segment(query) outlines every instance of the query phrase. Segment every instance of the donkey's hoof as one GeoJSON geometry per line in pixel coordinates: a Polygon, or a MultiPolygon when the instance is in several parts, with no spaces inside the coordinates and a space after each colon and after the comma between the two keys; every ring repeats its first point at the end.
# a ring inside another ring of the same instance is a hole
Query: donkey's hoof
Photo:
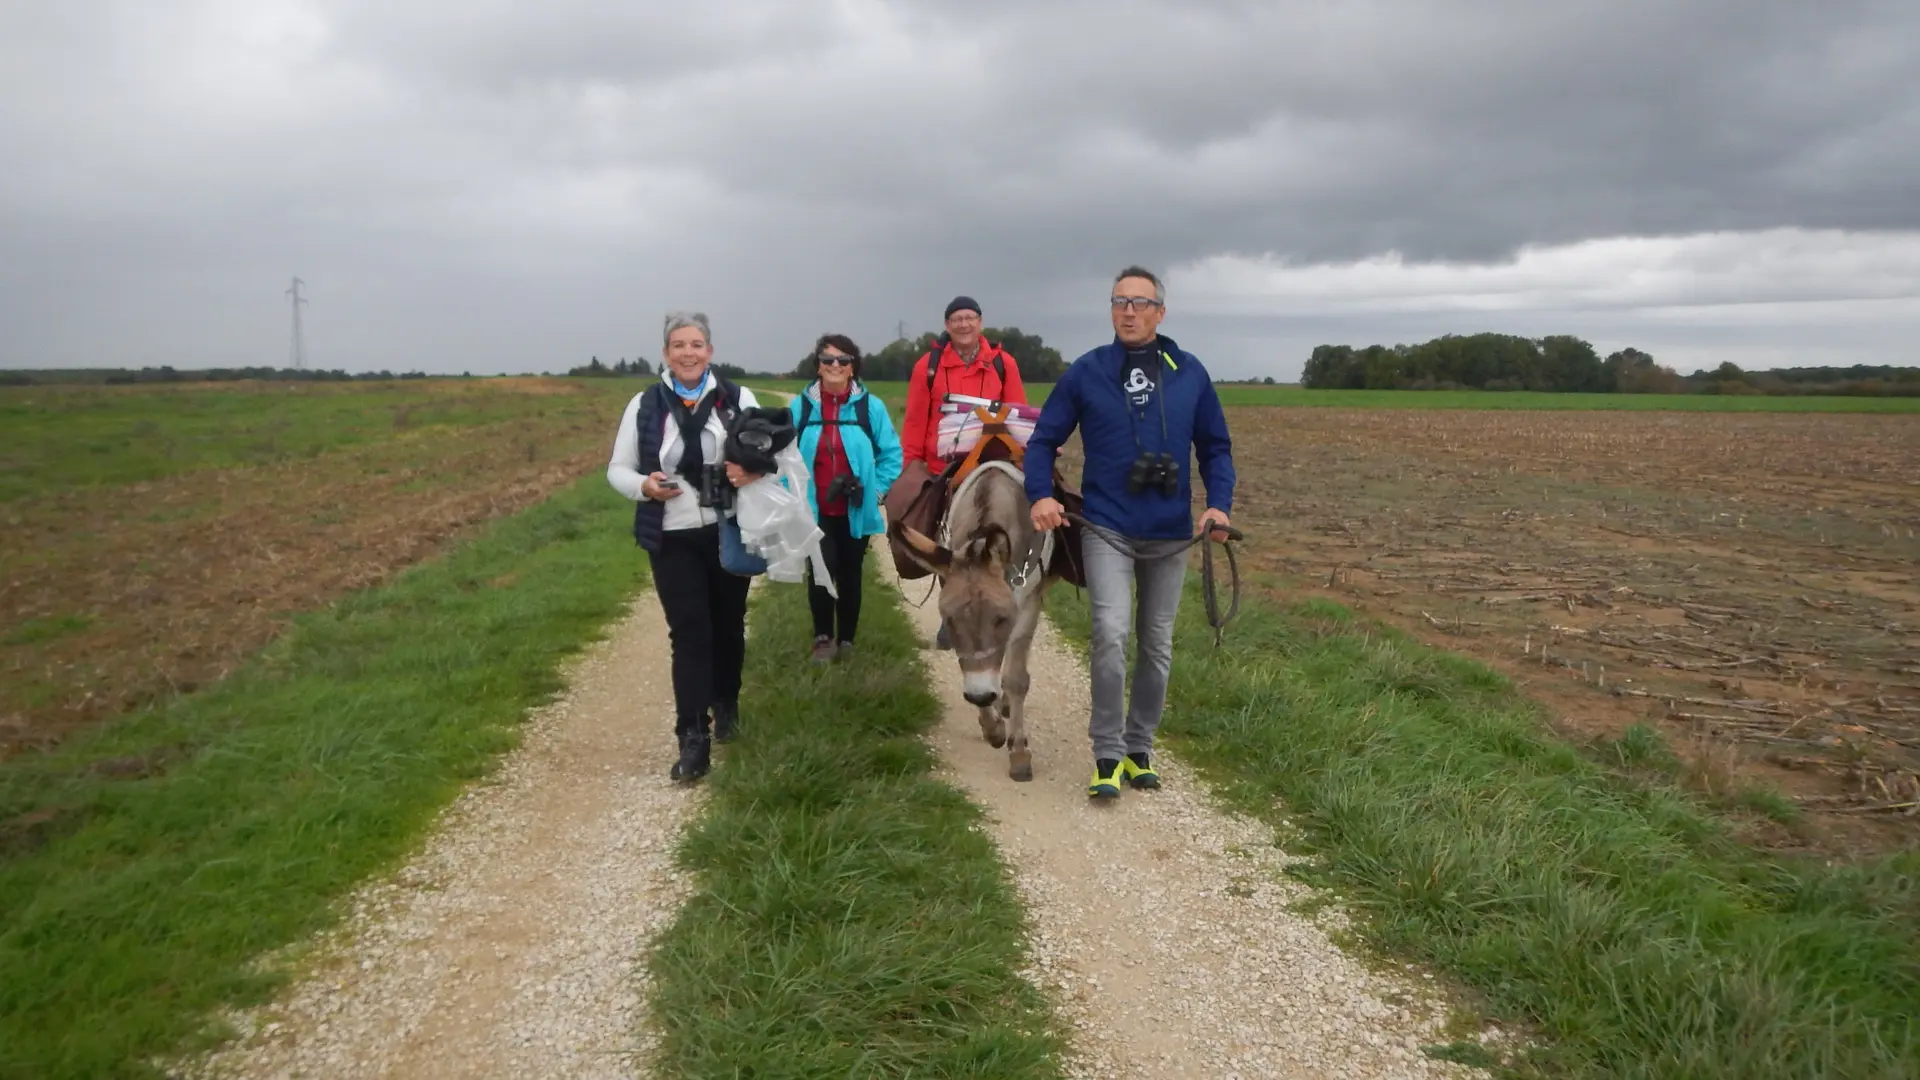
{"type": "Polygon", "coordinates": [[[1019,754],[1013,756],[1010,763],[1009,775],[1014,781],[1021,782],[1032,781],[1033,773],[1029,754],[1019,754]]]}
{"type": "Polygon", "coordinates": [[[1007,729],[1004,720],[997,718],[990,720],[984,717],[980,720],[980,726],[984,737],[994,749],[999,749],[1007,744],[1007,729]]]}

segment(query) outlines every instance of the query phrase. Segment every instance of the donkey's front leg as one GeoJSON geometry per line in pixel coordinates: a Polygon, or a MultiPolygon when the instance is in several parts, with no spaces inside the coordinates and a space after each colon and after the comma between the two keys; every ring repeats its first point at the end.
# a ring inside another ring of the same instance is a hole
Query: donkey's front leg
{"type": "Polygon", "coordinates": [[[979,707],[978,720],[982,734],[992,747],[997,749],[1005,745],[1007,740],[1007,730],[1004,711],[1006,699],[1004,689],[996,705],[992,705],[979,707]]]}
{"type": "Polygon", "coordinates": [[[1015,635],[1008,645],[1002,667],[1000,701],[1005,704],[1009,753],[1009,774],[1015,781],[1030,781],[1033,775],[1027,734],[1024,717],[1024,701],[1030,686],[1029,652],[1038,617],[1037,605],[1030,616],[1023,612],[1016,625],[1015,635]]]}

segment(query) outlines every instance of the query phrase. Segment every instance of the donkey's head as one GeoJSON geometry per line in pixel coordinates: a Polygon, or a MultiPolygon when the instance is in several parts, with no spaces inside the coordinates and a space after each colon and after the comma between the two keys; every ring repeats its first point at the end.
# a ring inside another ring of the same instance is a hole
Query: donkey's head
{"type": "Polygon", "coordinates": [[[971,703],[985,708],[999,697],[1001,668],[1017,617],[1016,596],[1008,580],[1008,567],[1013,558],[1013,542],[1004,527],[989,522],[978,527],[957,550],[950,550],[907,526],[900,530],[913,556],[936,575],[941,585],[940,614],[947,624],[964,678],[964,697],[971,703]]]}

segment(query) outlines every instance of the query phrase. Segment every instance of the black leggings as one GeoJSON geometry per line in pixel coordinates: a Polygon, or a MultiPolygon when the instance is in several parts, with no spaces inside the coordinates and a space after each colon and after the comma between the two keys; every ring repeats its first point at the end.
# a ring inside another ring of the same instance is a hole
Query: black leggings
{"type": "Polygon", "coordinates": [[[851,536],[848,516],[821,516],[817,520],[824,534],[821,543],[822,555],[838,596],[837,602],[823,586],[814,584],[810,559],[808,566],[808,589],[815,635],[839,642],[854,643],[860,609],[863,562],[868,546],[868,538],[851,536]],[[838,633],[834,632],[836,613],[838,617],[838,633]]]}
{"type": "Polygon", "coordinates": [[[701,728],[709,707],[715,703],[737,704],[745,649],[745,615],[750,579],[727,572],[720,564],[717,525],[664,532],[660,551],[649,553],[654,589],[662,605],[670,631],[672,675],[678,731],[701,728]]]}

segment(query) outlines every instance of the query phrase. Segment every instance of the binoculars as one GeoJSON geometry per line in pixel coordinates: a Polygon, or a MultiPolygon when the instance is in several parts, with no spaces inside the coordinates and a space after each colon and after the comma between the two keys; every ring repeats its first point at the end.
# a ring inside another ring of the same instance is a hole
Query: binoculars
{"type": "Polygon", "coordinates": [[[844,499],[850,503],[859,503],[863,498],[864,489],[855,474],[847,473],[835,477],[828,486],[825,494],[828,499],[844,499]]]}
{"type": "Polygon", "coordinates": [[[1172,454],[1165,452],[1143,452],[1132,464],[1127,481],[1129,492],[1137,494],[1147,491],[1156,491],[1163,496],[1172,497],[1178,494],[1178,469],[1172,454]]]}
{"type": "Polygon", "coordinates": [[[722,512],[730,511],[734,505],[736,491],[727,475],[724,462],[703,464],[697,495],[700,506],[722,512]]]}

